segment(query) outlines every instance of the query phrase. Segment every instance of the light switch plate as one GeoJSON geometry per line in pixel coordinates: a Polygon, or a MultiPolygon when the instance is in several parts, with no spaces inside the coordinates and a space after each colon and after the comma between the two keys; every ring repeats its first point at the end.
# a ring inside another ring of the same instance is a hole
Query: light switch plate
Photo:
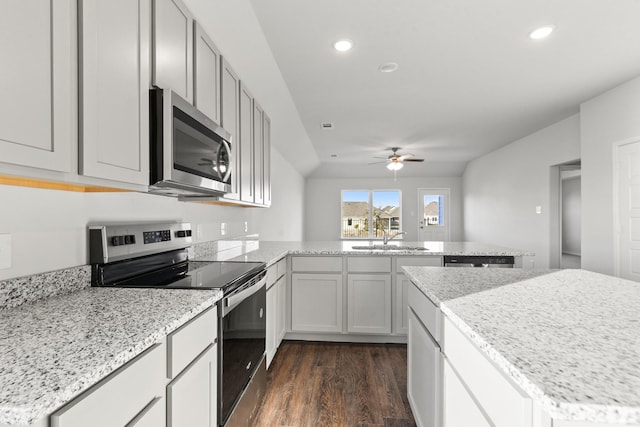
{"type": "Polygon", "coordinates": [[[221,236],[225,236],[226,234],[226,223],[222,222],[221,225],[220,232],[221,236]]]}
{"type": "Polygon", "coordinates": [[[244,223],[244,231],[245,233],[248,232],[248,223],[246,220],[244,223]]]}
{"type": "Polygon", "coordinates": [[[535,212],[537,213],[535,214],[541,214],[542,212],[542,206],[536,206],[535,212]]]}
{"type": "Polygon", "coordinates": [[[11,234],[0,234],[0,269],[6,269],[11,267],[12,261],[12,238],[11,234]]]}

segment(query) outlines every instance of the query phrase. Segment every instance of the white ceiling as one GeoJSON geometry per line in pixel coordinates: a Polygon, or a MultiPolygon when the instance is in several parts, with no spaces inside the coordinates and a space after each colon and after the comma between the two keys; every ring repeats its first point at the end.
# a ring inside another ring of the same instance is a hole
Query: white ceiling
{"type": "Polygon", "coordinates": [[[374,156],[387,156],[387,147],[398,146],[427,161],[408,165],[398,174],[433,176],[460,175],[468,161],[578,112],[580,103],[640,74],[640,0],[324,0],[250,0],[321,163],[311,176],[384,176],[390,173],[381,165],[368,165],[374,156]],[[551,37],[543,41],[530,40],[527,35],[533,28],[550,23],[558,27],[551,37]],[[351,52],[339,53],[332,48],[333,41],[347,37],[355,42],[351,52]],[[388,61],[399,63],[399,70],[394,73],[380,73],[377,66],[388,61]],[[319,123],[328,121],[335,124],[333,131],[322,130],[319,123]]]}

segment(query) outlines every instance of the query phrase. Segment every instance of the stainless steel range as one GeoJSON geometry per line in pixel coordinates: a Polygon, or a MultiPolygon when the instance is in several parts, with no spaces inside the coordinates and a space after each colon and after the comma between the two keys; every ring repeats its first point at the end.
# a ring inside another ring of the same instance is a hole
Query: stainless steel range
{"type": "Polygon", "coordinates": [[[219,303],[218,358],[219,362],[218,371],[219,385],[217,406],[219,425],[227,427],[249,426],[264,396],[266,388],[266,368],[265,347],[266,325],[266,271],[264,263],[223,261],[219,262],[189,261],[186,249],[192,244],[192,229],[189,223],[139,223],[133,224],[94,225],[89,227],[89,248],[92,271],[92,286],[111,287],[186,289],[222,289],[224,297],[219,303]]]}

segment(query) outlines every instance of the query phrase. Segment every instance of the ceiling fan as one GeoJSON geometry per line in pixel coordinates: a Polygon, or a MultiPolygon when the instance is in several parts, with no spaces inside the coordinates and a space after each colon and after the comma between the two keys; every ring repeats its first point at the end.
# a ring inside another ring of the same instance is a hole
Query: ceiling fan
{"type": "Polygon", "coordinates": [[[398,151],[401,150],[401,147],[393,147],[388,149],[392,151],[392,154],[386,157],[375,157],[373,158],[386,159],[378,162],[369,163],[370,165],[374,164],[387,163],[387,169],[394,171],[398,171],[403,167],[405,162],[424,162],[424,159],[418,158],[413,158],[414,154],[399,154],[398,151]]]}

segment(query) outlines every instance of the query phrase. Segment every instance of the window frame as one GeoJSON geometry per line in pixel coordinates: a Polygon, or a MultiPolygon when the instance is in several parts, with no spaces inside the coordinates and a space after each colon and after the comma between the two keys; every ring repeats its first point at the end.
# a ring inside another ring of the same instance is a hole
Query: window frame
{"type": "MultiPolygon", "coordinates": [[[[398,232],[402,231],[402,215],[403,211],[402,200],[402,190],[398,189],[341,189],[340,206],[340,240],[383,240],[383,237],[375,237],[373,234],[373,227],[369,227],[368,236],[364,237],[344,237],[344,192],[368,192],[368,223],[373,225],[374,218],[373,211],[375,207],[373,205],[374,192],[397,192],[399,195],[400,216],[398,218],[398,232]]],[[[402,239],[403,235],[396,237],[396,239],[402,239]]]]}

